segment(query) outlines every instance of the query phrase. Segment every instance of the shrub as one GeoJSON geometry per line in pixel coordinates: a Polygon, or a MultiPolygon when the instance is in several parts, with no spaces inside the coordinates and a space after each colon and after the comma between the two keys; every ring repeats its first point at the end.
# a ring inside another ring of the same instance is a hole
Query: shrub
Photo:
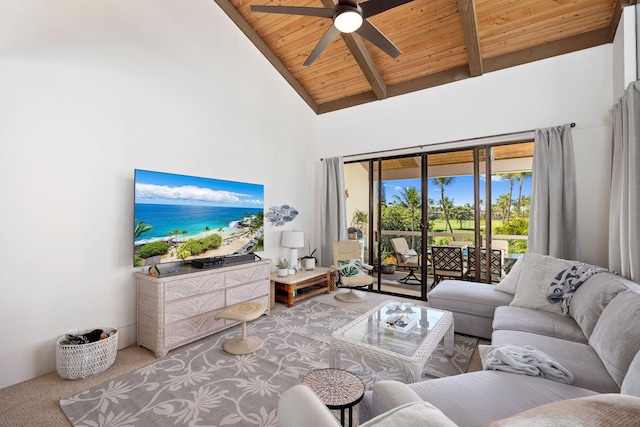
{"type": "Polygon", "coordinates": [[[136,255],[141,258],[148,258],[153,256],[162,255],[166,254],[169,250],[169,246],[166,242],[158,241],[154,242],[148,243],[141,247],[138,251],[136,255]]]}

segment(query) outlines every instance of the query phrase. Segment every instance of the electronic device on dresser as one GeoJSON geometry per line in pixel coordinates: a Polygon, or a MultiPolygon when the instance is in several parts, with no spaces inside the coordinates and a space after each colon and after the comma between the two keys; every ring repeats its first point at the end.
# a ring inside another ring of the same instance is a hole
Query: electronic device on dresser
{"type": "Polygon", "coordinates": [[[259,256],[253,253],[249,253],[247,254],[236,254],[221,256],[197,259],[192,261],[191,265],[196,268],[203,269],[212,268],[241,263],[246,263],[255,261],[261,259],[259,256]]]}

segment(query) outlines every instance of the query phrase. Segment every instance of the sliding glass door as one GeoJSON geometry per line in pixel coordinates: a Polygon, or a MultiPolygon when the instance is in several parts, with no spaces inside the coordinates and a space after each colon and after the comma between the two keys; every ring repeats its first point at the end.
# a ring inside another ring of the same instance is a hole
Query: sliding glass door
{"type": "Polygon", "coordinates": [[[455,150],[427,152],[412,155],[373,159],[345,163],[347,214],[350,221],[349,237],[360,242],[362,260],[374,266],[375,277],[374,290],[399,296],[426,299],[429,291],[434,285],[433,247],[460,247],[463,254],[463,267],[459,278],[496,283],[521,254],[526,251],[533,143],[527,141],[495,146],[480,146],[455,150]]]}

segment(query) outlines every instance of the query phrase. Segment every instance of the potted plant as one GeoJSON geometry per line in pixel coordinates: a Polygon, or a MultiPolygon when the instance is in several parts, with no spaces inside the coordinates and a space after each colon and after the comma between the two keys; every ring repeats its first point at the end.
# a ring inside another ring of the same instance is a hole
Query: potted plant
{"type": "Polygon", "coordinates": [[[382,257],[382,264],[381,262],[382,273],[387,274],[394,274],[395,272],[397,259],[389,252],[383,252],[382,257]]]}
{"type": "Polygon", "coordinates": [[[280,258],[280,259],[276,265],[278,278],[279,277],[284,277],[288,275],[288,263],[284,258],[280,258]]]}
{"type": "Polygon", "coordinates": [[[317,258],[314,255],[317,250],[317,248],[315,248],[312,252],[310,249],[310,243],[309,246],[309,254],[298,259],[303,262],[305,270],[310,271],[311,271],[315,270],[315,266],[317,262],[317,258]]]}

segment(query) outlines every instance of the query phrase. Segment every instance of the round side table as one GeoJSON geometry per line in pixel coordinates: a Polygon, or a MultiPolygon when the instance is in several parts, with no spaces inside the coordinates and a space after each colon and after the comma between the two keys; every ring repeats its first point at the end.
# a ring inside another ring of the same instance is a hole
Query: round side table
{"type": "Polygon", "coordinates": [[[302,378],[302,383],[310,388],[329,409],[341,409],[341,425],[345,427],[345,409],[349,409],[349,427],[352,427],[353,407],[362,400],[364,394],[365,388],[364,384],[360,378],[352,373],[341,369],[327,368],[312,371],[302,378]]]}

